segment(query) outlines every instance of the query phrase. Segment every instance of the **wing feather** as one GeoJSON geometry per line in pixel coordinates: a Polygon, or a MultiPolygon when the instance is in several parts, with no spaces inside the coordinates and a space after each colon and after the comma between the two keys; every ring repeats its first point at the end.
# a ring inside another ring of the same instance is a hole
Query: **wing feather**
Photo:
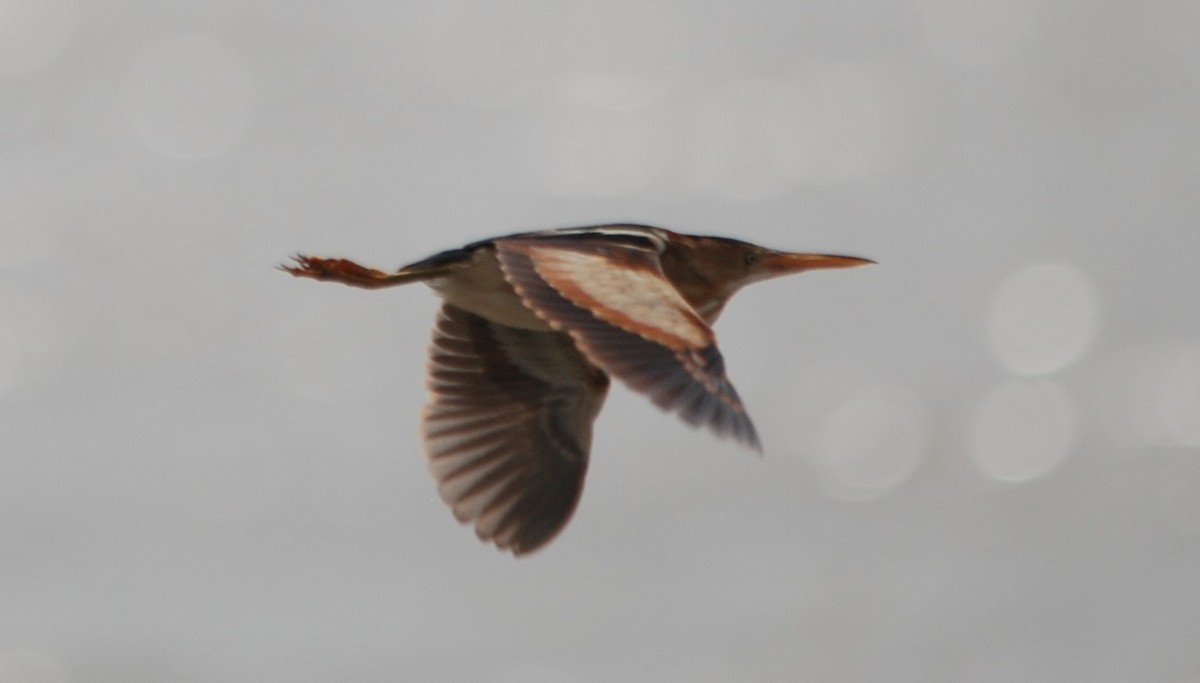
{"type": "Polygon", "coordinates": [[[443,499],[462,523],[473,523],[478,536],[518,555],[536,550],[554,537],[570,519],[579,499],[588,462],[593,422],[603,402],[609,382],[603,372],[589,363],[566,334],[514,328],[490,321],[446,303],[441,309],[430,349],[429,385],[430,397],[423,419],[425,449],[429,468],[443,499]]]}

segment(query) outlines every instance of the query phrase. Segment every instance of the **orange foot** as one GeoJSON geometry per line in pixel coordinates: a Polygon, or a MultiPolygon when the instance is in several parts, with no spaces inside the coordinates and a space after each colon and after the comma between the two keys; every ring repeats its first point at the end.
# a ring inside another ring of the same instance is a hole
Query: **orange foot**
{"type": "Polygon", "coordinates": [[[280,265],[279,269],[298,277],[303,277],[323,281],[333,281],[352,286],[372,289],[390,285],[391,275],[378,270],[365,267],[346,259],[329,259],[300,255],[293,256],[294,265],[288,264],[280,265]]]}

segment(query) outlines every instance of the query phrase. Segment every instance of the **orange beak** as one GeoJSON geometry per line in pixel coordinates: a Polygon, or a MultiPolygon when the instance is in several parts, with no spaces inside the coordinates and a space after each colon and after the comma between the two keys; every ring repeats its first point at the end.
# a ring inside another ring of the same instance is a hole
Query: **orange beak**
{"type": "Polygon", "coordinates": [[[876,263],[869,259],[847,256],[823,254],[772,252],[764,256],[761,262],[762,269],[775,275],[781,275],[815,269],[846,268],[872,264],[876,263]]]}

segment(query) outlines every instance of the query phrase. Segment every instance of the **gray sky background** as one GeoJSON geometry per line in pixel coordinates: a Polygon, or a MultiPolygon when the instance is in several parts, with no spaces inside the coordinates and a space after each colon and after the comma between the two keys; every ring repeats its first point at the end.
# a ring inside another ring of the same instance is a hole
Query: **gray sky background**
{"type": "Polygon", "coordinates": [[[233,2],[4,0],[0,15],[0,682],[125,681],[1200,681],[1200,225],[1200,4],[925,0],[898,2],[233,2]],[[294,252],[347,257],[388,268],[494,233],[630,220],[787,248],[870,256],[880,266],[772,281],[740,293],[717,326],[731,374],[754,417],[767,451],[764,457],[691,430],[624,389],[614,391],[599,421],[586,493],[571,526],[545,551],[518,561],[478,543],[439,502],[420,455],[416,426],[435,297],[422,287],[371,292],[294,280],[272,269],[294,252]]]}

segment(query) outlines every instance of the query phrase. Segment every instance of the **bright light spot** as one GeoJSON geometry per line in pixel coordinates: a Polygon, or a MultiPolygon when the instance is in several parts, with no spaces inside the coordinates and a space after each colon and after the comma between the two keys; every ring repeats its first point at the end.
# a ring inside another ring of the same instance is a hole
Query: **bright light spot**
{"type": "Polygon", "coordinates": [[[567,80],[568,96],[579,104],[616,109],[629,109],[646,105],[663,97],[678,80],[686,64],[688,39],[685,16],[665,6],[642,2],[574,3],[568,6],[568,15],[560,37],[560,61],[567,80]]]}
{"type": "Polygon", "coordinates": [[[1036,380],[1011,380],[991,390],[977,407],[970,423],[970,449],[977,465],[989,476],[1004,481],[1024,481],[1040,477],[1055,469],[1064,460],[1073,444],[1076,427],[1075,406],[1069,393],[1055,383],[1036,380]]]}
{"type": "Polygon", "coordinates": [[[478,0],[457,0],[439,3],[427,21],[425,51],[432,84],[449,96],[463,103],[479,106],[507,106],[516,104],[531,94],[553,64],[553,31],[548,19],[552,5],[544,0],[516,0],[511,2],[495,3],[478,0]]]}
{"type": "Polygon", "coordinates": [[[66,671],[62,664],[43,653],[32,651],[0,651],[0,683],[66,683],[68,676],[66,671]]]}
{"type": "Polygon", "coordinates": [[[70,0],[0,0],[0,73],[19,74],[32,72],[50,63],[74,33],[78,19],[78,7],[70,0]]]}
{"type": "Polygon", "coordinates": [[[664,119],[641,110],[635,112],[593,107],[565,106],[546,110],[546,120],[538,127],[539,133],[531,149],[530,163],[546,187],[557,194],[583,196],[604,196],[641,190],[663,174],[672,159],[672,132],[664,119]]]}
{"type": "Polygon", "coordinates": [[[911,476],[927,447],[928,437],[927,418],[920,397],[908,391],[891,387],[871,387],[847,398],[833,411],[822,428],[815,453],[816,462],[826,491],[833,497],[852,500],[865,500],[883,496],[900,485],[911,476]]]}
{"type": "Polygon", "coordinates": [[[1042,27],[1042,3],[1032,0],[1009,0],[1005,2],[992,2],[988,0],[919,0],[916,7],[927,39],[934,52],[951,65],[962,68],[982,68],[993,67],[1011,59],[1042,27]]]}
{"type": "Polygon", "coordinates": [[[154,43],[144,50],[129,72],[126,85],[125,112],[137,138],[153,151],[168,157],[191,160],[213,157],[224,153],[242,137],[250,124],[254,111],[255,87],[249,72],[238,54],[228,46],[206,36],[184,34],[168,36],[154,43]]]}
{"type": "Polygon", "coordinates": [[[713,94],[700,108],[692,133],[694,182],[702,188],[717,191],[739,200],[756,200],[778,195],[806,185],[855,182],[877,174],[888,166],[910,143],[919,120],[907,98],[912,96],[896,84],[911,82],[902,75],[865,64],[813,64],[792,81],[760,80],[738,82],[713,94]]]}
{"type": "MultiPolygon", "coordinates": [[[[833,352],[804,358],[791,375],[804,381],[782,381],[780,400],[759,405],[758,400],[750,407],[756,419],[765,423],[786,424],[791,443],[800,452],[810,454],[816,468],[821,469],[818,459],[820,451],[819,440],[826,429],[829,418],[848,397],[865,393],[882,383],[879,374],[862,362],[860,357],[833,352]]],[[[738,353],[738,382],[744,382],[755,374],[765,377],[775,366],[765,359],[767,354],[742,354],[738,353]],[[754,374],[743,374],[743,365],[748,365],[754,374]]],[[[724,315],[733,317],[743,315],[745,307],[734,306],[724,315]]],[[[737,327],[728,320],[724,324],[725,331],[737,327]]],[[[727,345],[731,340],[727,333],[722,338],[727,345]]]]}
{"type": "Polygon", "coordinates": [[[1183,445],[1200,446],[1200,345],[1180,352],[1172,358],[1161,386],[1157,407],[1165,433],[1175,441],[1183,445]]]}
{"type": "Polygon", "coordinates": [[[1134,366],[1128,388],[1126,409],[1131,413],[1138,432],[1148,442],[1159,445],[1181,445],[1200,446],[1200,344],[1153,349],[1142,354],[1134,366]]]}
{"type": "Polygon", "coordinates": [[[993,300],[988,317],[989,340],[1002,365],[1019,374],[1034,375],[1049,373],[1062,369],[1079,358],[1092,343],[1097,326],[1098,302],[1088,277],[1073,265],[1051,263],[1029,267],[1015,273],[1002,283],[993,300]]]}

